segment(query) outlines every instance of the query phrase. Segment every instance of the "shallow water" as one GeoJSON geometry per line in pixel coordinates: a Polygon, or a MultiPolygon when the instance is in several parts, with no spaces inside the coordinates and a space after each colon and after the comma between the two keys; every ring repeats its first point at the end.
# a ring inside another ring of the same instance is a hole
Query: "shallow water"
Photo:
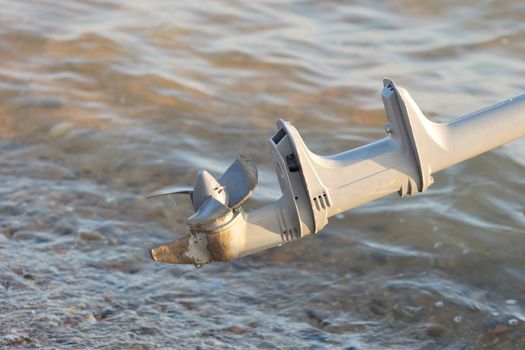
{"type": "Polygon", "coordinates": [[[525,348],[525,140],[520,140],[438,174],[429,192],[414,198],[388,197],[334,218],[322,234],[233,262],[201,267],[154,264],[146,254],[150,246],[182,236],[190,207],[185,199],[148,201],[142,195],[162,185],[192,182],[197,168],[219,173],[241,152],[249,154],[259,165],[260,183],[248,206],[257,207],[280,195],[265,141],[272,135],[276,118],[284,117],[295,125],[315,152],[335,153],[383,137],[385,119],[379,95],[385,75],[408,89],[427,115],[443,121],[525,92],[525,5],[519,1],[448,1],[431,3],[407,0],[376,3],[365,1],[213,1],[75,1],[4,1],[0,1],[0,183],[0,258],[0,344],[32,348],[121,348],[126,349],[189,348],[506,349],[525,348]]]}

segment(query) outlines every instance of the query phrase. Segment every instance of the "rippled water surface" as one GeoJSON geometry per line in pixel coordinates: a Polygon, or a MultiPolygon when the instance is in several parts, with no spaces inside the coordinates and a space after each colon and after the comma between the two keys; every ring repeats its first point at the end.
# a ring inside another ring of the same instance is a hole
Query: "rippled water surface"
{"type": "Polygon", "coordinates": [[[313,150],[320,153],[339,152],[383,137],[385,118],[380,99],[381,79],[387,75],[409,90],[428,116],[443,121],[525,92],[525,6],[522,1],[310,1],[52,1],[1,1],[0,6],[0,277],[0,345],[30,348],[149,349],[157,348],[440,349],[525,349],[525,139],[515,142],[438,174],[428,193],[411,198],[388,197],[334,218],[321,235],[229,263],[195,267],[154,264],[146,254],[150,246],[182,236],[190,209],[187,199],[146,201],[144,194],[162,185],[192,182],[197,168],[220,174],[240,152],[249,154],[259,164],[260,182],[248,208],[268,203],[280,195],[265,140],[274,132],[274,121],[281,116],[295,124],[313,150]]]}

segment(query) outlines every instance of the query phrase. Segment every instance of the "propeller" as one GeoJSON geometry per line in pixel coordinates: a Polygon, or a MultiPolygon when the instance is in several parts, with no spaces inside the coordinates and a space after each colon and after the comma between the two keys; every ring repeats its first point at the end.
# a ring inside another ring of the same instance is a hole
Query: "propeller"
{"type": "Polygon", "coordinates": [[[190,227],[191,235],[160,246],[151,250],[152,259],[160,262],[183,263],[189,263],[184,259],[188,257],[191,263],[200,264],[209,261],[208,252],[202,251],[207,242],[204,234],[231,221],[234,216],[234,212],[252,195],[258,180],[257,166],[247,155],[240,155],[218,179],[205,170],[201,170],[197,173],[194,185],[171,186],[155,190],[147,196],[149,198],[170,195],[185,194],[190,196],[193,205],[194,213],[188,217],[187,223],[190,227]],[[185,249],[189,251],[191,247],[199,245],[200,257],[194,255],[189,257],[181,253],[185,249]]]}

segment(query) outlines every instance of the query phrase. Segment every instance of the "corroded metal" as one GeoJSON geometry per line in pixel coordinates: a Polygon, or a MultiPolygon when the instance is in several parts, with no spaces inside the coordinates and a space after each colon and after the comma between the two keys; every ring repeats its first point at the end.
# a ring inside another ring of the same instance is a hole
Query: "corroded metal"
{"type": "Polygon", "coordinates": [[[226,230],[211,233],[197,232],[151,249],[150,252],[152,259],[158,262],[177,264],[189,264],[200,265],[212,262],[227,261],[234,259],[240,256],[240,250],[234,239],[233,234],[231,229],[224,229],[226,230]]]}

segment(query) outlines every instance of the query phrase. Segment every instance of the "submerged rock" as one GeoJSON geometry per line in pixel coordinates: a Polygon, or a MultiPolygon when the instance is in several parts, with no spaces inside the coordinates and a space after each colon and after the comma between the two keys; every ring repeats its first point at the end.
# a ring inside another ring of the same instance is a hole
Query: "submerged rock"
{"type": "Polygon", "coordinates": [[[12,331],[12,332],[4,336],[1,343],[5,345],[16,346],[18,346],[31,343],[31,339],[28,334],[20,332],[16,332],[12,331]]]}
{"type": "Polygon", "coordinates": [[[80,232],[80,237],[82,240],[91,241],[100,240],[104,239],[104,237],[100,232],[96,231],[82,231],[84,232],[80,232]]]}
{"type": "Polygon", "coordinates": [[[61,122],[53,126],[49,131],[49,135],[53,138],[58,138],[62,137],[66,135],[74,129],[75,127],[73,123],[66,121],[65,122],[61,122]]]}
{"type": "Polygon", "coordinates": [[[232,326],[226,329],[232,333],[240,335],[246,333],[248,330],[245,328],[237,326],[232,326]]]}
{"type": "Polygon", "coordinates": [[[428,336],[435,337],[442,337],[445,332],[445,330],[442,325],[441,325],[437,323],[430,323],[425,325],[425,332],[428,336]]]}

